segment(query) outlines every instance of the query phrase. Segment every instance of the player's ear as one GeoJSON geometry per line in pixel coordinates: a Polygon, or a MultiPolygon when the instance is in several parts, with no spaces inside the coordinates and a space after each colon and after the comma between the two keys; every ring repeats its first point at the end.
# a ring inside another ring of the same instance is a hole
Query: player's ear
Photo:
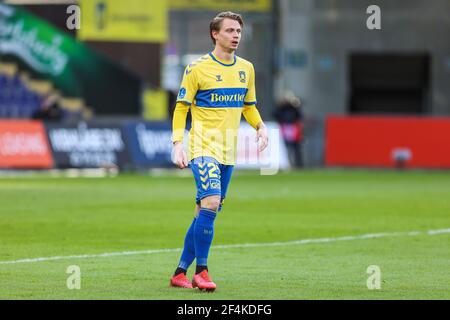
{"type": "Polygon", "coordinates": [[[220,33],[216,30],[214,30],[211,32],[214,39],[217,40],[218,40],[218,33],[220,33]]]}

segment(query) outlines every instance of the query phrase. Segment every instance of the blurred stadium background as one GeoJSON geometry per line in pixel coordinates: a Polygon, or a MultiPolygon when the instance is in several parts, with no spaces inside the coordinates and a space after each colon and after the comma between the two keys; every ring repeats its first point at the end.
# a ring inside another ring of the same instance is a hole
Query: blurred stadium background
{"type": "MultiPolygon", "coordinates": [[[[74,296],[64,286],[66,261],[44,261],[35,268],[15,261],[27,258],[180,247],[194,191],[192,181],[185,181],[171,163],[171,117],[184,68],[190,61],[212,49],[208,31],[209,21],[218,12],[228,10],[242,13],[246,24],[238,54],[255,64],[258,107],[269,127],[279,130],[280,147],[267,154],[268,160],[278,159],[281,173],[273,177],[260,177],[244,169],[259,169],[255,147],[240,143],[237,175],[233,181],[216,244],[260,243],[383,232],[425,232],[412,242],[376,239],[377,245],[348,243],[337,248],[313,247],[278,252],[268,266],[258,262],[269,254],[260,248],[244,266],[265,272],[276,267],[292,285],[277,291],[278,277],[266,278],[267,294],[234,286],[233,276],[220,261],[240,261],[235,255],[248,255],[244,250],[216,252],[218,282],[230,281],[214,298],[449,298],[450,266],[448,228],[450,224],[450,116],[450,2],[446,0],[375,0],[255,0],[251,1],[213,0],[12,0],[0,2],[0,241],[0,298],[186,298],[185,294],[168,290],[166,282],[179,253],[171,253],[150,265],[154,273],[146,280],[137,270],[149,273],[146,255],[131,261],[121,257],[107,273],[86,279],[93,286],[74,296]],[[365,288],[365,267],[378,261],[388,267],[392,279],[382,284],[390,289],[377,296],[365,288]],[[107,175],[120,173],[114,181],[109,178],[94,180],[46,177],[57,170],[67,176],[89,173],[72,169],[94,169],[107,175]],[[381,29],[370,30],[365,23],[371,14],[365,11],[373,3],[381,7],[381,29]],[[67,27],[74,11],[66,12],[72,4],[81,7],[80,29],[67,27]],[[245,233],[244,229],[262,213],[263,219],[245,233]],[[280,114],[280,106],[288,104],[296,112],[280,114]],[[232,220],[249,218],[248,225],[236,226],[232,220]],[[362,266],[357,270],[352,252],[357,252],[362,266]],[[299,276],[294,270],[300,265],[310,272],[299,276]],[[118,273],[114,289],[105,284],[118,273]],[[30,179],[20,177],[29,172],[42,173],[30,179]],[[426,234],[431,230],[448,230],[432,237],[426,234]],[[410,284],[407,279],[415,274],[418,282],[410,284]],[[340,258],[324,259],[337,253],[340,258]],[[256,190],[267,193],[263,198],[256,190]],[[273,219],[275,213],[283,222],[273,219]],[[135,172],[151,172],[143,176],[135,172]],[[420,265],[411,265],[416,258],[420,265]]],[[[95,273],[98,263],[88,259],[84,268],[95,273]]],[[[242,136],[252,131],[243,123],[242,136]]],[[[251,272],[238,281],[250,281],[251,272]]],[[[103,269],[114,264],[109,259],[103,269]]]]}

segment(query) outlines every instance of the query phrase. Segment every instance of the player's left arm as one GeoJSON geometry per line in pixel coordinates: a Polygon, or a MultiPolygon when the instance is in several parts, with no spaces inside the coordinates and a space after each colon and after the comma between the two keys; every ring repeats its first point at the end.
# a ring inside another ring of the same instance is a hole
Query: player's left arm
{"type": "Polygon", "coordinates": [[[259,152],[261,152],[267,147],[268,143],[268,136],[267,129],[255,105],[251,106],[244,106],[243,114],[246,120],[251,126],[257,130],[256,141],[259,145],[259,152]]]}
{"type": "Polygon", "coordinates": [[[256,141],[259,145],[259,152],[261,152],[267,147],[268,143],[268,136],[267,129],[264,123],[256,106],[257,102],[256,98],[255,79],[254,69],[252,64],[249,76],[248,89],[246,96],[244,101],[243,114],[246,120],[251,126],[257,130],[256,141]]]}

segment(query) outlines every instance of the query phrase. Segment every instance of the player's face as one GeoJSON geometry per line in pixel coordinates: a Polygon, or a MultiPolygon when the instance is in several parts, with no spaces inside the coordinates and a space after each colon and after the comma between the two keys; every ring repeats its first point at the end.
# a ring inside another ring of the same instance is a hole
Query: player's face
{"type": "Polygon", "coordinates": [[[221,29],[216,35],[216,44],[217,44],[227,51],[234,51],[238,48],[241,38],[242,29],[238,21],[226,18],[222,22],[221,29]]]}

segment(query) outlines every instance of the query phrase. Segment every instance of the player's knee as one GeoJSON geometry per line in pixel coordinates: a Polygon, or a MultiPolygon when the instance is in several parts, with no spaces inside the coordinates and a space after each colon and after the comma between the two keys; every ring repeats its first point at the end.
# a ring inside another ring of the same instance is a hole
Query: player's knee
{"type": "Polygon", "coordinates": [[[208,210],[218,211],[218,209],[220,205],[220,197],[218,196],[212,196],[202,199],[201,204],[201,206],[204,208],[210,209],[208,210]]]}

